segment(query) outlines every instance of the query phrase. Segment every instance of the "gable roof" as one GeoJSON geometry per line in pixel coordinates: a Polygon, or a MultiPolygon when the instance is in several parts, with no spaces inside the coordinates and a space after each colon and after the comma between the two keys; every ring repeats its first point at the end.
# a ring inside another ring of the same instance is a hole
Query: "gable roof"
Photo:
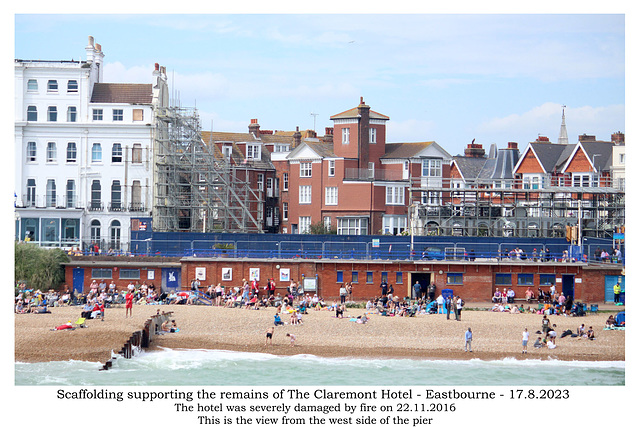
{"type": "Polygon", "coordinates": [[[433,141],[429,141],[425,142],[401,143],[389,143],[385,144],[385,154],[380,158],[389,159],[404,159],[414,157],[416,156],[425,149],[433,145],[440,147],[433,141]]]}
{"type": "Polygon", "coordinates": [[[140,104],[151,104],[153,99],[152,84],[111,83],[95,83],[93,89],[91,100],[92,103],[117,103],[140,104]]]}
{"type": "Polygon", "coordinates": [[[474,180],[479,177],[482,170],[485,164],[488,160],[487,158],[481,157],[454,156],[452,161],[456,166],[462,177],[465,181],[474,180]]]}
{"type": "MultiPolygon", "coordinates": [[[[300,145],[293,150],[287,155],[287,159],[291,160],[301,158],[301,154],[310,150],[319,158],[335,157],[333,150],[333,144],[331,143],[320,142],[310,141],[303,141],[300,145]]],[[[304,156],[305,160],[309,158],[308,156],[304,156]]]]}

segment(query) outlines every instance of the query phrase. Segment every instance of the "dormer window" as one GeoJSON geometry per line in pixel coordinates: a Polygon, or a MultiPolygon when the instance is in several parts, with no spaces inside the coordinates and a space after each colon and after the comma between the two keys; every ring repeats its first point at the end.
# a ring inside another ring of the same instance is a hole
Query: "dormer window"
{"type": "Polygon", "coordinates": [[[261,149],[260,145],[256,144],[247,144],[247,159],[258,160],[262,159],[261,158],[261,149]]]}

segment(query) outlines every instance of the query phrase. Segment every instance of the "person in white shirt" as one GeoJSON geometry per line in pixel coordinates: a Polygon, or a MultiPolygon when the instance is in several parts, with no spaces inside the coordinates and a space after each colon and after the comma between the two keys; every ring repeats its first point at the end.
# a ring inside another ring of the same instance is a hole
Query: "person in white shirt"
{"type": "Polygon", "coordinates": [[[529,337],[529,333],[527,329],[528,328],[525,328],[522,334],[522,348],[523,346],[522,352],[523,354],[527,353],[527,348],[529,337]]]}

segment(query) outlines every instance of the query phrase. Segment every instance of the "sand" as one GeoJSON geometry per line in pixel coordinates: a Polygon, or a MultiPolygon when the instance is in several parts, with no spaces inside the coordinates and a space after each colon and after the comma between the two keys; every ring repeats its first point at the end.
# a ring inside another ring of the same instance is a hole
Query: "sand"
{"type": "MultiPolygon", "coordinates": [[[[464,309],[461,321],[447,320],[445,315],[420,315],[414,318],[371,315],[370,321],[364,325],[346,319],[336,319],[331,311],[312,311],[303,316],[303,325],[285,325],[276,327],[272,345],[265,346],[265,330],[273,324],[274,308],[251,310],[204,306],[137,306],[133,307],[133,317],[125,318],[125,307],[107,308],[105,321],[87,320],[88,327],[71,331],[50,331],[56,326],[78,319],[81,309],[77,307],[54,307],[51,314],[15,314],[15,360],[22,362],[38,362],[64,360],[80,360],[105,362],[111,358],[112,351],[117,353],[132,333],[142,328],[144,322],[158,310],[171,311],[180,329],[179,333],[156,336],[152,347],[203,349],[216,349],[277,354],[277,355],[310,354],[326,357],[421,358],[436,359],[466,359],[477,358],[487,360],[502,359],[506,357],[544,359],[604,361],[625,360],[625,330],[602,331],[609,313],[600,312],[583,317],[552,316],[551,320],[558,334],[556,349],[534,349],[533,344],[541,328],[542,315],[532,314],[512,314],[464,309]],[[596,331],[596,341],[568,337],[560,338],[562,331],[569,329],[574,331],[583,323],[596,331]],[[470,326],[473,332],[473,353],[464,352],[464,333],[470,326]],[[531,334],[528,354],[522,354],[521,336],[526,326],[531,334]],[[286,332],[296,334],[296,346],[290,347],[286,332]]],[[[364,313],[364,309],[348,309],[345,315],[355,317],[364,313]]],[[[289,322],[289,316],[282,316],[284,321],[289,322]]]]}

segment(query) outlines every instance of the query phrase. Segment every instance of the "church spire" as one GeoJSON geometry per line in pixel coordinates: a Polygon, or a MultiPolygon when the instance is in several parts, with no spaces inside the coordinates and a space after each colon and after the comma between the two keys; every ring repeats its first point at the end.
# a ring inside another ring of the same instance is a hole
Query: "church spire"
{"type": "Polygon", "coordinates": [[[565,117],[565,110],[566,106],[564,104],[563,106],[562,117],[562,121],[560,133],[558,140],[558,144],[564,144],[564,145],[568,144],[568,137],[566,128],[565,117]]]}

